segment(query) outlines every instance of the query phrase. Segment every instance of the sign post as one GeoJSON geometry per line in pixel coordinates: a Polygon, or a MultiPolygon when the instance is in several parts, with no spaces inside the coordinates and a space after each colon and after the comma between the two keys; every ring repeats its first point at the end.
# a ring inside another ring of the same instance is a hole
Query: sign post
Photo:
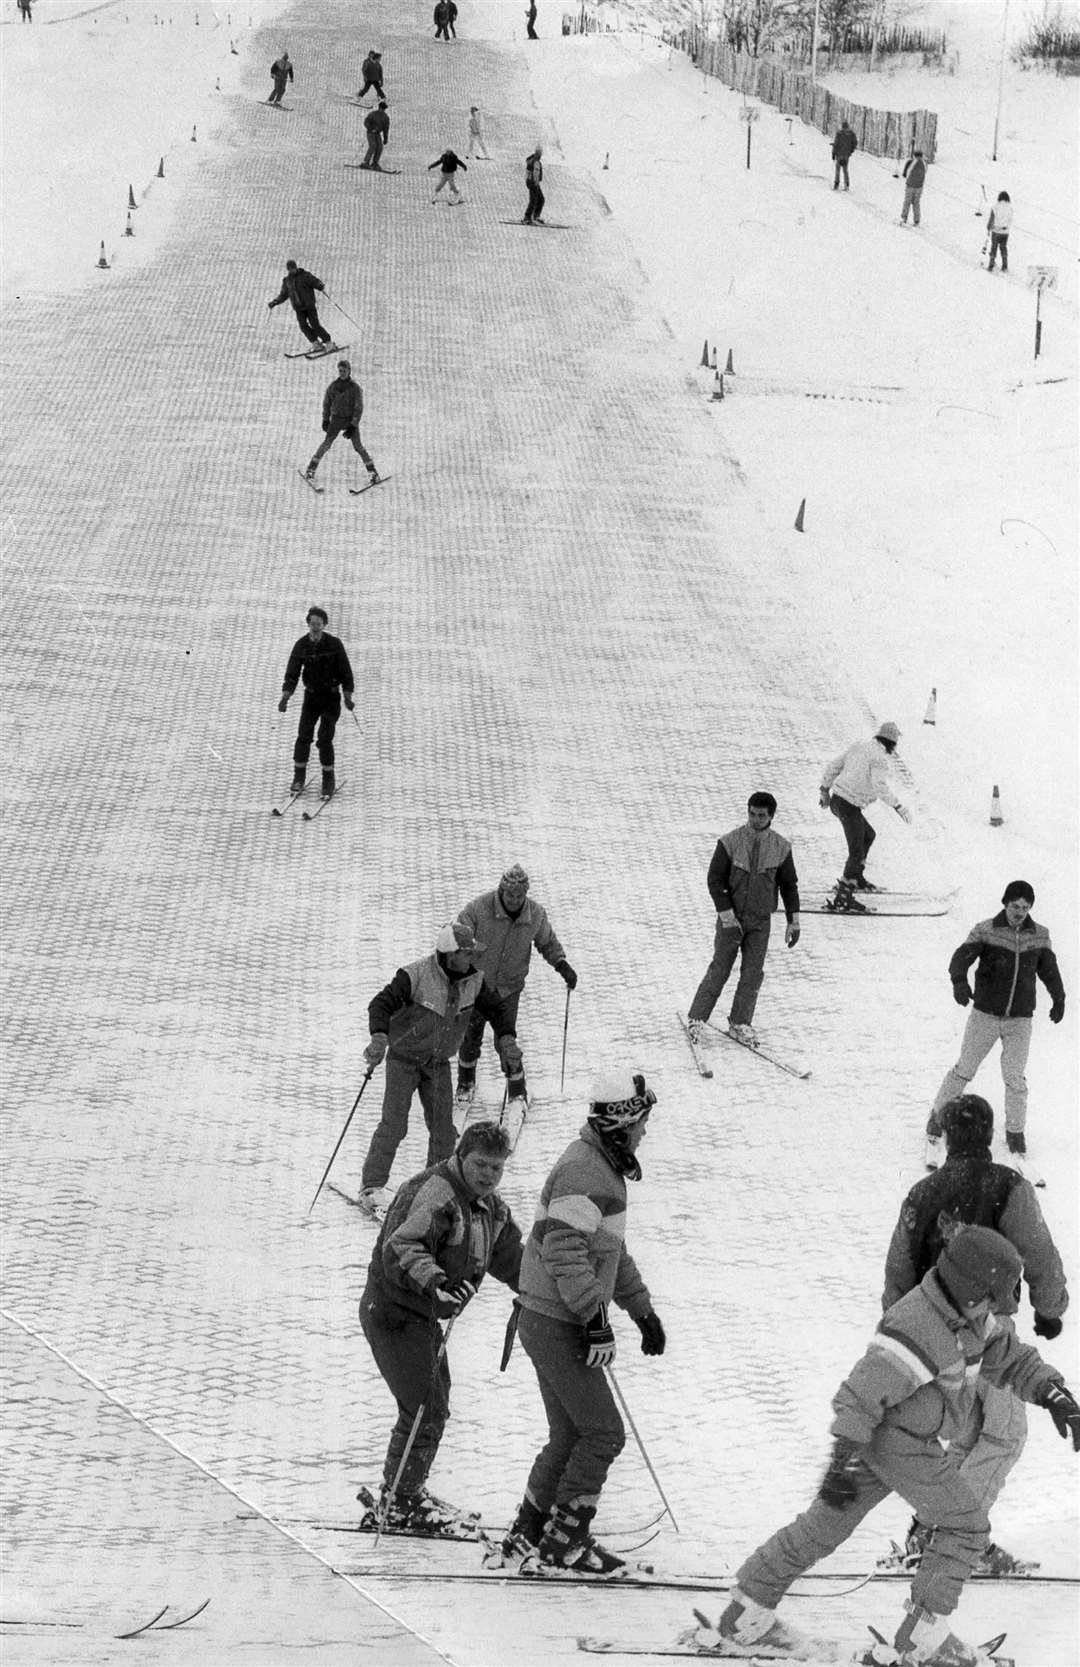
{"type": "Polygon", "coordinates": [[[1036,289],[1036,308],[1034,354],[1035,361],[1040,357],[1042,328],[1041,313],[1041,296],[1044,290],[1054,290],[1057,286],[1059,269],[1055,266],[1028,266],[1027,287],[1036,289]]]}
{"type": "Polygon", "coordinates": [[[746,166],[748,171],[751,166],[751,142],[753,123],[759,119],[759,110],[744,104],[740,109],[740,118],[746,122],[747,126],[746,166]]]}

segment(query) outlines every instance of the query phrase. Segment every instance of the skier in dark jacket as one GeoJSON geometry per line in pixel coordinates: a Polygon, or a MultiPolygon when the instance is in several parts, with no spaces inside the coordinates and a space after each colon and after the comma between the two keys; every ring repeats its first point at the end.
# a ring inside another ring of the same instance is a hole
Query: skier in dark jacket
{"type": "Polygon", "coordinates": [[[436,39],[450,40],[449,32],[451,19],[449,0],[437,0],[433,13],[433,21],[436,27],[436,39]]]}
{"type": "Polygon", "coordinates": [[[298,266],[295,260],[286,261],[286,271],[280,292],[267,306],[271,310],[286,301],[291,302],[299,329],[308,341],[314,344],[324,343],[333,348],[332,338],[319,320],[316,303],[316,292],[325,290],[322,280],[298,266]]]}
{"type": "Polygon", "coordinates": [[[456,179],[457,168],[467,171],[467,164],[451,149],[447,149],[437,160],[428,166],[428,172],[437,167],[440,171],[440,177],[431,201],[435,203],[439,194],[444,188],[448,186],[452,203],[456,204],[464,200],[457,186],[456,179]]]}
{"type": "Polygon", "coordinates": [[[383,68],[381,62],[381,52],[371,48],[362,65],[363,83],[357,95],[357,100],[362,100],[369,90],[374,90],[379,98],[383,97],[383,68]]]}
{"type": "Polygon", "coordinates": [[[364,409],[362,389],[352,378],[350,361],[339,360],[337,377],[328,387],[324,395],[322,413],[322,426],[325,438],[314,454],[305,472],[306,479],[313,481],[320,461],[340,434],[344,434],[365,463],[372,484],[377,483],[380,477],[374,461],[361,442],[359,425],[364,409]]]}
{"type": "Polygon", "coordinates": [[[526,159],[525,165],[528,200],[523,220],[524,224],[542,224],[542,214],[546,199],[541,187],[543,177],[542,146],[537,145],[535,149],[526,159]]]}
{"type": "Polygon", "coordinates": [[[385,100],[380,100],[376,109],[368,113],[363,123],[368,137],[368,147],[360,167],[381,171],[380,158],[389,136],[389,116],[385,100]]]}
{"type": "Polygon", "coordinates": [[[284,714],[302,676],[304,688],[302,709],[293,755],[294,763],[293,792],[300,792],[305,785],[307,764],[315,729],[318,724],[318,753],[322,769],[322,796],[331,797],[335,789],[334,735],[343,697],[347,710],[354,711],[354,678],[346,651],[341,641],[327,632],[328,616],[323,608],[315,606],[305,616],[309,631],[294,644],[287,663],[278,710],[284,714]]]}
{"type": "Polygon", "coordinates": [[[267,102],[272,105],[280,105],[286,88],[286,83],[294,81],[294,70],[287,51],[283,51],[280,57],[272,64],[270,73],[273,81],[273,92],[267,102]]]}
{"type": "Polygon", "coordinates": [[[847,164],[857,147],[858,142],[855,134],[847,121],[843,120],[834,138],[831,154],[835,164],[833,189],[838,190],[842,173],[845,189],[849,189],[850,184],[847,164]]]}

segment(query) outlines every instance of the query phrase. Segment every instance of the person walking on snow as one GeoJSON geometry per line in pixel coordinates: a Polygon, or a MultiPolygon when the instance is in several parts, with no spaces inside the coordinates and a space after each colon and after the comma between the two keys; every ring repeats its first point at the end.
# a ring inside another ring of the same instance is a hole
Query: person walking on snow
{"type": "Polygon", "coordinates": [[[1013,210],[1009,193],[1001,191],[991,211],[987,224],[988,235],[990,240],[989,271],[995,270],[996,257],[1000,254],[1002,272],[1008,272],[1008,243],[1013,217],[1013,210]]]}
{"type": "Polygon", "coordinates": [[[267,102],[272,105],[280,105],[286,88],[286,83],[294,81],[294,70],[287,51],[283,51],[280,57],[272,64],[270,73],[273,81],[273,91],[267,102]]]}
{"type": "Polygon", "coordinates": [[[364,125],[368,138],[368,147],[360,167],[381,172],[380,158],[389,136],[389,118],[386,101],[381,99],[377,107],[366,115],[364,125]]]}
{"type": "Polygon", "coordinates": [[[1005,1087],[1006,1144],[1009,1152],[1023,1156],[1026,1152],[1027,1085],[1025,1075],[1036,1002],[1036,979],[1042,980],[1051,998],[1050,1022],[1060,1024],[1065,1012],[1065,991],[1048,930],[1030,916],[1036,894],[1028,881],[1016,880],[1006,886],[1002,896],[1003,911],[976,924],[952,956],[948,967],[955,1002],[963,1007],[973,1004],[966,1024],[959,1058],[943,1079],[927,1122],[928,1152],[942,1139],[941,1110],[948,1102],[963,1093],[996,1043],[1001,1042],[1001,1072],[1005,1087]],[[968,982],[968,970],[976,964],[974,998],[968,982]]]}
{"type": "Polygon", "coordinates": [[[278,710],[284,714],[302,676],[304,693],[299,725],[293,753],[294,771],[291,792],[298,793],[304,788],[312,741],[318,724],[318,754],[322,770],[322,797],[331,797],[335,789],[335,765],[334,736],[343,698],[349,712],[354,710],[354,678],[346,651],[341,641],[327,632],[328,616],[323,608],[314,605],[306,615],[307,633],[294,644],[287,663],[278,710]]]}
{"type": "Polygon", "coordinates": [[[771,916],[782,896],[786,914],[785,945],[793,949],[800,937],[800,903],[797,877],[790,842],[771,828],[777,802],[770,792],[752,792],[747,803],[747,821],[718,840],[708,871],[707,886],[717,912],[713,956],[689,1008],[688,1025],[695,1047],[706,1040],[706,1025],[737,960],[741,957],[740,974],[728,1019],[728,1034],[751,1048],[758,1043],[752,1024],[769,944],[771,916]]]}
{"type": "Polygon", "coordinates": [[[313,455],[305,471],[305,478],[313,482],[320,461],[341,433],[348,439],[365,464],[372,484],[376,484],[380,478],[376,465],[360,439],[359,426],[364,407],[362,389],[352,378],[350,361],[339,360],[337,377],[329,385],[324,395],[322,410],[322,427],[325,438],[313,455]]]}
{"type": "Polygon", "coordinates": [[[374,1515],[382,1526],[436,1534],[458,1522],[462,1514],[431,1496],[425,1486],[448,1421],[451,1380],[442,1325],[458,1318],[488,1273],[516,1293],[522,1256],[521,1233],[498,1189],[509,1150],[509,1135],[492,1123],[477,1123],[465,1131],[452,1156],[404,1182],[388,1210],[373,1251],[359,1310],[360,1323],[377,1367],[397,1403],[398,1413],[386,1453],[380,1499],[374,1515]],[[409,1442],[421,1408],[423,1412],[410,1448],[409,1442]]]}
{"type": "MultiPolygon", "coordinates": [[[[518,1009],[534,946],[573,991],[579,981],[541,905],[528,897],[531,880],[521,865],[515,864],[504,872],[496,889],[477,896],[460,911],[457,923],[484,944],[477,964],[488,987],[497,994],[516,1031],[518,1009]]],[[[477,1064],[480,1056],[485,1023],[484,1013],[477,1007],[469,1021],[459,1050],[456,1095],[459,1106],[470,1107],[475,1093],[477,1064]]],[[[526,1098],[524,1072],[520,1075],[520,1096],[526,1098]]]]}
{"type": "Polygon", "coordinates": [[[372,999],[368,1010],[370,1038],[363,1057],[372,1070],[386,1057],[386,1075],[381,1117],[371,1139],[362,1170],[360,1205],[374,1215],[383,1203],[394,1156],[407,1131],[411,1098],[418,1091],[428,1132],[428,1166],[448,1157],[454,1148],[453,1099],[449,1061],[457,1051],[475,1007],[492,1026],[511,1096],[522,1093],[521,1060],[512,1016],[497,995],[485,985],[478,965],[483,949],[470,929],[455,923],[441,928],[432,954],[397,970],[392,980],[372,999]]]}
{"type": "Polygon", "coordinates": [[[542,214],[546,199],[541,187],[543,178],[542,147],[539,143],[526,159],[525,172],[528,200],[523,220],[524,224],[542,224],[542,214]]]}
{"type": "Polygon", "coordinates": [[[835,165],[833,189],[838,190],[842,174],[844,183],[844,189],[848,190],[850,186],[848,167],[850,159],[857,147],[858,142],[855,134],[845,118],[841,124],[834,138],[831,155],[835,165]]]}
{"type": "Polygon", "coordinates": [[[528,40],[536,40],[539,38],[536,32],[535,27],[537,16],[537,7],[534,0],[530,0],[530,3],[526,12],[527,36],[528,40]]]}
{"type": "Polygon", "coordinates": [[[299,268],[295,260],[289,259],[286,263],[286,270],[280,293],[267,304],[270,311],[287,300],[292,305],[298,327],[305,338],[314,345],[325,344],[332,350],[333,339],[319,320],[316,302],[316,292],[324,291],[325,286],[320,279],[304,269],[299,268]]]}
{"type": "Polygon", "coordinates": [[[953,1235],[919,1285],[886,1310],[868,1347],[834,1396],[833,1451],[817,1496],[806,1511],[760,1546],[737,1571],[735,1587],[715,1629],[704,1627],[692,1637],[720,1654],[796,1656],[811,1644],[776,1616],[775,1610],[792,1583],[845,1542],[869,1513],[895,1491],[935,1526],[913,1577],[907,1612],[895,1636],[896,1667],[978,1667],[989,1659],[951,1633],[949,1621],[967,1580],[988,1546],[988,1515],[963,1475],[951,1444],[966,1428],[980,1377],[1048,1410],[1059,1433],[1080,1451],[1080,1407],[1058,1372],[1031,1347],[1020,1344],[1010,1323],[999,1322],[996,1311],[1008,1304],[1023,1267],[1020,1255],[1002,1235],[984,1226],[963,1226],[953,1235]]]}
{"type": "Polygon", "coordinates": [[[820,790],[820,805],[838,818],[843,828],[847,845],[847,857],[841,878],[837,883],[833,906],[837,911],[859,912],[865,908],[853,897],[856,891],[874,892],[881,889],[866,880],[864,869],[870,849],[876,838],[876,831],[863,813],[867,806],[879,799],[894,809],[905,822],[912,822],[911,814],[900,802],[889,785],[887,761],[894,753],[901,734],[894,722],[881,723],[872,740],[855,743],[830,763],[823,774],[820,790]]]}
{"type": "Polygon", "coordinates": [[[21,19],[22,23],[32,22],[32,0],[18,0],[21,19]]]}
{"type": "Polygon", "coordinates": [[[532,1465],[521,1504],[502,1542],[505,1563],[529,1560],[583,1574],[612,1574],[624,1567],[622,1560],[593,1539],[590,1529],[610,1466],[624,1447],[625,1431],[605,1369],[613,1362],[617,1346],[608,1311],[612,1301],[627,1312],[641,1330],[643,1354],[662,1356],[667,1341],[647,1288],[625,1245],[627,1181],[642,1178],[637,1155],[656,1098],[641,1074],[623,1069],[602,1078],[593,1089],[585,1124],[555,1164],[544,1184],[521,1264],[518,1335],[535,1369],[549,1426],[548,1439],[532,1465]]]}
{"type": "Polygon", "coordinates": [[[450,24],[450,7],[447,0],[437,0],[433,13],[433,21],[436,27],[436,39],[441,39],[448,42],[450,38],[449,30],[450,24]]]}
{"type": "Polygon", "coordinates": [[[472,105],[470,112],[468,131],[469,139],[467,155],[471,161],[476,150],[480,159],[491,160],[484,140],[481,116],[478,107],[472,105]]]}
{"type": "Polygon", "coordinates": [[[448,23],[451,38],[456,39],[456,22],[458,14],[458,7],[455,0],[447,0],[449,14],[448,23]]]}
{"type": "MultiPolygon", "coordinates": [[[[954,1233],[964,1224],[988,1227],[1004,1236],[1020,1255],[1034,1313],[1034,1335],[1051,1341],[1060,1335],[1068,1294],[1061,1259],[1041,1212],[1033,1186],[1014,1169],[992,1160],[993,1111],[986,1100],[976,1095],[961,1095],[941,1108],[948,1154],[942,1167],[915,1184],[904,1200],[887,1252],[882,1307],[886,1311],[920,1283],[954,1233]]],[[[988,1514],[1026,1442],[1027,1424],[1022,1399],[980,1377],[966,1428],[951,1441],[950,1449],[959,1459],[960,1474],[988,1514]]],[[[1031,1568],[991,1541],[986,1547],[975,1573],[996,1578],[1029,1573],[1031,1568]]],[[[912,1568],[923,1554],[934,1525],[915,1517],[907,1537],[903,1566],[912,1568]]],[[[1003,1322],[1017,1310],[1017,1299],[1013,1296],[999,1308],[1003,1322]]]]}
{"type": "Polygon", "coordinates": [[[369,90],[373,90],[380,99],[384,96],[383,87],[383,68],[381,62],[381,52],[371,48],[362,65],[363,84],[357,95],[357,100],[362,101],[369,90]]]}
{"type": "Polygon", "coordinates": [[[905,164],[902,176],[905,182],[905,190],[900,223],[906,226],[910,210],[916,227],[920,224],[921,198],[926,178],[926,167],[923,150],[916,150],[905,164]]]}
{"type": "Polygon", "coordinates": [[[441,170],[440,177],[432,198],[432,203],[436,202],[438,196],[444,187],[449,187],[451,201],[455,204],[464,201],[457,187],[455,175],[458,167],[467,172],[467,164],[451,149],[447,149],[437,160],[428,166],[428,172],[437,167],[441,170]]]}

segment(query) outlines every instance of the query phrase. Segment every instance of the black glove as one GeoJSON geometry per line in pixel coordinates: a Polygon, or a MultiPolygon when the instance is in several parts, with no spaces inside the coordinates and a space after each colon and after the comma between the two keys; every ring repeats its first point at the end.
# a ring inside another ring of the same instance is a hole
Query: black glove
{"type": "Polygon", "coordinates": [[[955,1002],[959,1005],[965,1007],[970,1004],[972,997],[970,989],[966,982],[959,982],[953,984],[953,997],[955,1002]]]}
{"type": "Polygon", "coordinates": [[[278,702],[278,711],[283,713],[287,710],[288,702],[288,696],[283,695],[278,702]]]}
{"type": "Polygon", "coordinates": [[[616,1348],[614,1333],[608,1319],[608,1312],[606,1304],[600,1304],[584,1328],[586,1351],[585,1363],[587,1367],[603,1367],[611,1364],[615,1358],[616,1348]]]}
{"type": "Polygon", "coordinates": [[[440,1286],[433,1294],[438,1317],[447,1318],[456,1316],[476,1293],[476,1286],[468,1280],[460,1280],[453,1284],[440,1286]]]}
{"type": "Polygon", "coordinates": [[[641,1352],[646,1355],[658,1356],[663,1354],[666,1346],[666,1337],[663,1326],[658,1317],[651,1311],[637,1318],[636,1322],[642,1335],[641,1352]]]}
{"type": "Polygon", "coordinates": [[[1038,1403],[1048,1410],[1060,1435],[1066,1440],[1071,1436],[1074,1451],[1080,1451],[1080,1407],[1072,1394],[1062,1382],[1052,1383],[1044,1392],[1038,1403]]]}
{"type": "Polygon", "coordinates": [[[836,1437],[833,1452],[818,1491],[823,1502],[832,1509],[841,1510],[854,1501],[857,1494],[856,1473],[861,1463],[862,1450],[859,1445],[843,1437],[836,1437]]]}
{"type": "Polygon", "coordinates": [[[343,699],[346,709],[351,712],[354,710],[355,704],[354,699],[350,695],[343,692],[343,699]]]}
{"type": "Polygon", "coordinates": [[[1055,1340],[1061,1333],[1063,1326],[1062,1318],[1052,1318],[1035,1311],[1033,1327],[1036,1336],[1047,1340],[1055,1340]]]}
{"type": "Polygon", "coordinates": [[[1064,998],[1061,998],[1053,1002],[1049,1014],[1050,1022],[1055,1024],[1060,1023],[1064,1016],[1065,1006],[1064,998]]]}
{"type": "Polygon", "coordinates": [[[822,786],[819,791],[819,804],[822,809],[828,810],[831,805],[831,797],[828,789],[822,786]]]}
{"type": "Polygon", "coordinates": [[[555,970],[563,979],[569,990],[573,991],[576,987],[578,982],[578,975],[564,957],[555,964],[555,970]]]}
{"type": "Polygon", "coordinates": [[[322,430],[325,434],[329,432],[329,423],[325,421],[322,425],[322,430]]]}

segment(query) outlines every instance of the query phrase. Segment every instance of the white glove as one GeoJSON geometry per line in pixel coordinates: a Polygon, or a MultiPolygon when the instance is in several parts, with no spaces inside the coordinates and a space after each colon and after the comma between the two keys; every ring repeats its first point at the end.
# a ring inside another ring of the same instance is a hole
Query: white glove
{"type": "Polygon", "coordinates": [[[733,910],[729,909],[719,911],[718,918],[722,929],[726,931],[741,930],[739,923],[733,910]]]}

